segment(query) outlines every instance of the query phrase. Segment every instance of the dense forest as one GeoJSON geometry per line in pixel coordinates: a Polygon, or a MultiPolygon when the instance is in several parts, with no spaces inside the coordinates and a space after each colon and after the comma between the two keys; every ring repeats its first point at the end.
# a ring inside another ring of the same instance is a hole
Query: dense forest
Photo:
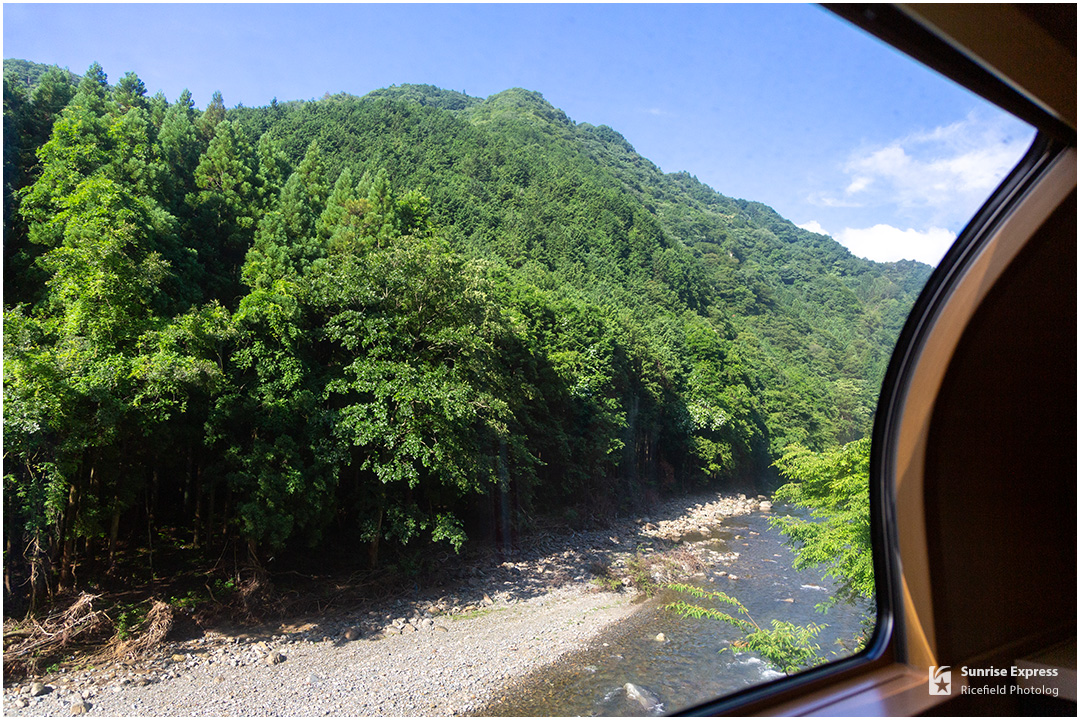
{"type": "Polygon", "coordinates": [[[4,60],[4,597],[37,602],[167,541],[186,549],[194,562],[233,542],[255,563],[286,551],[344,554],[368,569],[435,542],[460,550],[467,540],[506,542],[543,513],[580,526],[647,507],[663,495],[707,487],[761,491],[778,482],[774,462],[792,443],[821,451],[868,435],[882,375],[900,326],[931,268],[914,262],[881,264],[857,258],[830,238],[800,229],[763,204],[724,197],[686,173],[664,174],[610,127],[576,123],[535,92],[514,88],[483,99],[429,86],[395,86],[370,93],[229,109],[219,93],[200,111],[186,91],[172,103],[129,72],[112,86],[96,63],[81,77],[55,67],[4,60]]]}

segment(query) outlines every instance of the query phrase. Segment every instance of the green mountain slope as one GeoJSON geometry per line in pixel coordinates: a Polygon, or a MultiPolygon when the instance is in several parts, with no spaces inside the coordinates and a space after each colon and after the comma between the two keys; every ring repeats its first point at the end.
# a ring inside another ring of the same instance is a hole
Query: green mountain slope
{"type": "Polygon", "coordinates": [[[580,289],[612,296],[641,314],[687,309],[721,322],[716,326],[735,336],[743,333],[754,350],[758,390],[777,399],[766,409],[773,452],[795,439],[815,445],[852,440],[867,431],[883,368],[915,294],[928,276],[930,267],[910,262],[882,264],[856,258],[830,238],[801,230],[763,204],[726,198],[684,173],[665,175],[610,128],[574,123],[535,93],[515,88],[482,100],[424,86],[406,86],[377,91],[361,99],[345,96],[295,107],[270,123],[262,110],[236,111],[254,133],[267,131],[296,163],[312,141],[326,152],[333,168],[347,164],[369,171],[385,168],[398,187],[418,188],[431,199],[436,221],[451,233],[456,249],[471,256],[497,259],[515,269],[535,266],[580,289]]]}
{"type": "Polygon", "coordinates": [[[173,104],[147,93],[131,73],[113,87],[95,64],[75,87],[54,76],[64,108],[5,80],[5,263],[18,277],[5,285],[5,517],[13,535],[34,534],[50,548],[60,587],[70,586],[76,554],[113,558],[126,532],[137,548],[148,524],[169,525],[198,551],[241,538],[250,549],[363,546],[367,563],[377,565],[382,547],[510,535],[542,507],[584,522],[647,506],[660,495],[711,483],[762,490],[773,481],[772,460],[793,441],[819,449],[866,435],[891,345],[930,268],[913,263],[878,264],[853,257],[835,241],[797,228],[764,205],[722,196],[685,173],[664,175],[611,128],[576,123],[533,92],[514,88],[483,100],[429,86],[397,86],[368,94],[227,110],[220,96],[200,112],[185,94],[173,104]]]}

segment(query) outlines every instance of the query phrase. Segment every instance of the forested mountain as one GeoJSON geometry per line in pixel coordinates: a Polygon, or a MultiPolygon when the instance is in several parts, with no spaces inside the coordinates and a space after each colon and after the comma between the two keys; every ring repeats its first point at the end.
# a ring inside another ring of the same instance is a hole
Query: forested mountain
{"type": "Polygon", "coordinates": [[[483,100],[429,86],[397,86],[368,94],[228,109],[219,94],[200,112],[186,92],[171,103],[128,73],[113,87],[97,64],[75,86],[63,70],[44,72],[35,86],[5,74],[4,500],[7,571],[21,552],[41,592],[51,578],[70,588],[77,558],[104,568],[165,530],[198,553],[230,539],[244,540],[254,557],[282,546],[360,547],[366,564],[378,564],[380,547],[509,535],[540,509],[585,523],[646,506],[659,495],[708,483],[759,490],[774,476],[770,464],[792,442],[819,449],[868,434],[883,370],[907,312],[931,269],[916,263],[880,264],[856,258],[830,238],[801,230],[762,204],[724,197],[685,173],[664,174],[609,127],[576,123],[533,92],[514,88],[483,100]]]}

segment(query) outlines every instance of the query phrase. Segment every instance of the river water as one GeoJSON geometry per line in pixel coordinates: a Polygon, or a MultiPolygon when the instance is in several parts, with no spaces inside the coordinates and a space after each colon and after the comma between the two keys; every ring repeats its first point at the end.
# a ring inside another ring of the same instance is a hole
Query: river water
{"type": "MultiPolygon", "coordinates": [[[[629,619],[611,628],[588,647],[514,685],[502,699],[484,708],[480,714],[498,716],[636,716],[668,713],[782,676],[751,652],[733,653],[730,643],[743,635],[736,629],[718,620],[685,618],[663,609],[663,605],[678,599],[731,612],[733,608],[666,590],[643,602],[629,619]],[[646,701],[632,698],[625,687],[629,682],[643,691],[646,701]]],[[[853,636],[859,631],[868,606],[836,605],[824,615],[814,607],[831,597],[834,586],[816,569],[797,571],[790,567],[795,557],[783,543],[783,536],[768,525],[770,515],[797,511],[778,504],[773,513],[758,513],[728,518],[701,541],[718,553],[738,552],[740,557],[726,566],[716,562],[706,573],[687,584],[725,592],[741,601],[759,626],[769,629],[773,618],[801,625],[812,623],[826,626],[817,639],[823,657],[838,658],[849,654],[853,636]]]]}

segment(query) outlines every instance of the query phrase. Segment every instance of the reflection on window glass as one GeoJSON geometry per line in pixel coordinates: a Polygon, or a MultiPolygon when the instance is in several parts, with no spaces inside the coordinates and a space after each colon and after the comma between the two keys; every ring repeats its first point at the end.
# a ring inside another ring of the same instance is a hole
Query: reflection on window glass
{"type": "Polygon", "coordinates": [[[918,292],[959,231],[1031,143],[1032,130],[815,8],[799,6],[252,6],[164,5],[139,9],[148,43],[134,44],[124,10],[98,6],[5,6],[5,71],[4,238],[5,621],[21,622],[5,651],[5,712],[44,715],[70,711],[49,683],[105,688],[91,700],[98,715],[658,715],[858,653],[873,633],[877,609],[870,542],[869,443],[882,375],[918,292]]]}

